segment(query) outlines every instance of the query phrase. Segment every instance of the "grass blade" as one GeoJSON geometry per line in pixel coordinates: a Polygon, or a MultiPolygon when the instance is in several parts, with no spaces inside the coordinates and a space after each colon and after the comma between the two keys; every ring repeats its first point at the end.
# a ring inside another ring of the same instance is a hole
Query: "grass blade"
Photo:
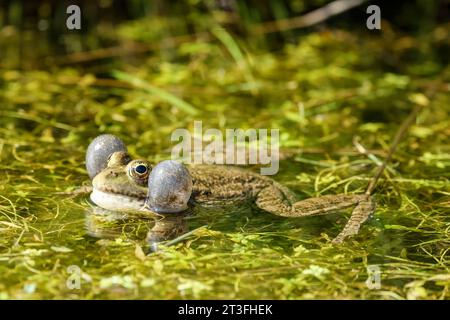
{"type": "Polygon", "coordinates": [[[160,99],[169,103],[181,110],[191,115],[194,115],[198,113],[198,110],[191,104],[183,100],[169,92],[163,89],[154,86],[143,80],[139,78],[121,71],[113,71],[112,73],[113,77],[119,80],[124,81],[135,87],[145,91],[150,94],[158,96],[160,99]]]}

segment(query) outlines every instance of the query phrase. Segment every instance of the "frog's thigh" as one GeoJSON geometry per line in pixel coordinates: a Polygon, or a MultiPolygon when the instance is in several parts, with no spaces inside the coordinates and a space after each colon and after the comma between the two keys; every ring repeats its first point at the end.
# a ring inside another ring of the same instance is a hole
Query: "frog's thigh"
{"type": "Polygon", "coordinates": [[[286,217],[293,216],[293,211],[290,203],[281,190],[273,186],[265,188],[258,193],[255,202],[258,207],[273,214],[286,217]]]}

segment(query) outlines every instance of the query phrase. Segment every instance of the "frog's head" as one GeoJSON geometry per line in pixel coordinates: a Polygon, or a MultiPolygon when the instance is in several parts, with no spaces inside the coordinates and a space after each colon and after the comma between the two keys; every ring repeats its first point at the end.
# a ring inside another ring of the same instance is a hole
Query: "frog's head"
{"type": "Polygon", "coordinates": [[[144,205],[148,190],[148,178],[152,168],[149,162],[144,160],[131,160],[131,157],[124,151],[111,153],[107,162],[107,166],[96,175],[92,181],[93,189],[90,198],[96,205],[109,210],[140,210],[144,205]]]}

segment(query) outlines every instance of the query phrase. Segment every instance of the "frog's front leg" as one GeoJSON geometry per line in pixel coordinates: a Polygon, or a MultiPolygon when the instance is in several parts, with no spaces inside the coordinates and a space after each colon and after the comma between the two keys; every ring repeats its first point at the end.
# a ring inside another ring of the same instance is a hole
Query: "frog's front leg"
{"type": "Polygon", "coordinates": [[[348,195],[344,194],[320,196],[320,197],[311,198],[296,202],[292,202],[291,197],[275,186],[269,186],[259,192],[256,199],[256,205],[260,208],[273,214],[285,217],[301,217],[326,214],[338,210],[354,207],[350,218],[342,231],[333,241],[333,243],[341,243],[346,237],[357,234],[362,223],[366,221],[369,216],[373,213],[375,206],[373,201],[370,195],[348,195]]]}

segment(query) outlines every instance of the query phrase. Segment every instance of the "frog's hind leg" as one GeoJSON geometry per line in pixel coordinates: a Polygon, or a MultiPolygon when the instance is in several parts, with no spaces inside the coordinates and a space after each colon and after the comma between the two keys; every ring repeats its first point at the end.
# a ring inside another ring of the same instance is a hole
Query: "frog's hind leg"
{"type": "Polygon", "coordinates": [[[273,214],[285,217],[300,217],[316,215],[322,215],[334,211],[351,207],[356,205],[361,201],[365,199],[366,195],[348,195],[344,194],[332,195],[326,195],[318,197],[310,198],[296,202],[278,187],[272,186],[261,190],[258,194],[255,202],[258,207],[273,214]]]}
{"type": "Polygon", "coordinates": [[[343,194],[335,195],[327,195],[303,200],[293,203],[291,197],[287,195],[281,190],[275,186],[271,186],[261,190],[258,194],[255,202],[258,207],[273,214],[285,217],[300,217],[326,214],[338,210],[355,207],[349,220],[342,231],[333,241],[333,243],[340,243],[347,237],[358,233],[360,225],[374,212],[374,203],[370,196],[366,195],[347,195],[343,194]]]}
{"type": "Polygon", "coordinates": [[[332,241],[334,243],[341,243],[348,237],[357,234],[362,223],[364,223],[375,210],[375,203],[370,195],[362,195],[365,197],[360,201],[358,203],[353,210],[349,220],[343,229],[332,241]]]}

